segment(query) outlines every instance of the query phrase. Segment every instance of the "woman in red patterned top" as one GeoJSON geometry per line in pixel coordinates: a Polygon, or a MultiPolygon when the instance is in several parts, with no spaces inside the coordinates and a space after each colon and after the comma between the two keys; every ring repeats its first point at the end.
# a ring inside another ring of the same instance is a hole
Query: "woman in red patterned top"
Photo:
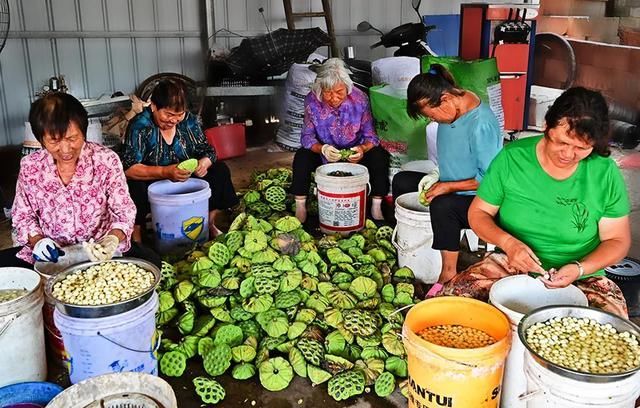
{"type": "Polygon", "coordinates": [[[63,93],[52,93],[34,102],[31,107],[29,119],[34,135],[44,148],[22,159],[12,211],[12,220],[17,246],[0,252],[0,266],[17,266],[30,267],[36,260],[54,262],[64,253],[60,248],[93,240],[101,244],[109,259],[117,250],[128,256],[144,258],[160,266],[160,258],[150,250],[131,245],[130,239],[136,212],[135,206],[129,194],[121,162],[116,153],[98,144],[86,142],[86,132],[88,124],[87,112],[79,101],[71,95],[63,93]]]}

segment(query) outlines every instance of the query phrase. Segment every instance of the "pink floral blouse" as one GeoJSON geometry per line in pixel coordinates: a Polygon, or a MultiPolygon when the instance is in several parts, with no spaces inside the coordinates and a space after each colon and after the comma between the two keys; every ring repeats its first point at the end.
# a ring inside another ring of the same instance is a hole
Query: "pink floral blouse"
{"type": "Polygon", "coordinates": [[[130,239],[136,213],[136,208],[129,194],[123,167],[117,154],[111,150],[95,143],[85,142],[80,153],[75,173],[67,187],[62,183],[52,156],[44,149],[33,153],[22,159],[16,189],[16,193],[12,211],[12,218],[16,244],[25,246],[16,256],[33,264],[32,249],[27,245],[29,236],[40,235],[51,238],[61,246],[73,245],[93,238],[98,240],[113,229],[121,229],[125,234],[127,239],[120,244],[119,249],[123,253],[130,249],[130,239]]]}

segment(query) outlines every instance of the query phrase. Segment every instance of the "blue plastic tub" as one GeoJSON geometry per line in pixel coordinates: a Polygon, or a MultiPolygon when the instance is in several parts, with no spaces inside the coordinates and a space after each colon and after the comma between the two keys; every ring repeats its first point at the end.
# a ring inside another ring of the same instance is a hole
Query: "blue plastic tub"
{"type": "Polygon", "coordinates": [[[63,391],[62,387],[56,384],[47,382],[24,382],[10,385],[0,388],[0,408],[18,408],[35,407],[39,406],[44,407],[56,396],[63,391]]]}

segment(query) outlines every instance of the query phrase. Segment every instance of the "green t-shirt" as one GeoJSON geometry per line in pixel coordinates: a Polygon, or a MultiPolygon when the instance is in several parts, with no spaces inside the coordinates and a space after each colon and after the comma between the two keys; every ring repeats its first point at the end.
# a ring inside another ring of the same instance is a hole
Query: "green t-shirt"
{"type": "MultiPolygon", "coordinates": [[[[555,180],[543,170],[536,156],[536,146],[542,137],[531,137],[511,143],[504,148],[492,162],[476,194],[486,202],[499,207],[498,222],[503,229],[529,246],[540,259],[544,269],[557,268],[584,257],[595,249],[600,243],[598,232],[598,223],[601,218],[618,218],[630,214],[630,205],[623,177],[613,160],[595,155],[581,161],[573,175],[564,180],[555,180]]],[[[589,276],[603,275],[605,271],[601,270],[589,276]]]]}

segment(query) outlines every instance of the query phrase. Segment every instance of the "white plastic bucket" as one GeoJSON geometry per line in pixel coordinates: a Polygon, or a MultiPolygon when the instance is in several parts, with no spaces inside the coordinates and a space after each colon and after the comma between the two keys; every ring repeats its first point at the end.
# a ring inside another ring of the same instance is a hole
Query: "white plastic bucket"
{"type": "Polygon", "coordinates": [[[397,223],[392,236],[392,242],[398,252],[398,266],[403,267],[409,267],[417,279],[425,283],[434,283],[438,280],[441,270],[442,260],[439,251],[432,249],[433,233],[431,225],[429,208],[420,204],[418,200],[418,192],[410,192],[402,195],[396,199],[395,208],[395,215],[397,223]]]}
{"type": "Polygon", "coordinates": [[[157,358],[156,353],[160,340],[156,334],[155,327],[155,316],[158,306],[158,298],[155,292],[150,299],[135,309],[116,315],[99,318],[77,318],[68,316],[55,309],[54,316],[55,324],[62,334],[64,345],[70,359],[70,381],[74,383],[99,375],[116,372],[140,372],[157,375],[157,358]]]}
{"type": "Polygon", "coordinates": [[[43,292],[40,277],[36,272],[25,268],[6,267],[0,269],[0,289],[25,289],[29,291],[26,295],[8,302],[0,303],[0,387],[16,383],[32,381],[45,381],[47,374],[42,309],[44,301],[43,292]]]}
{"type": "Polygon", "coordinates": [[[564,377],[545,368],[535,361],[529,352],[525,352],[524,361],[524,370],[527,381],[527,392],[522,399],[526,401],[526,408],[583,408],[588,407],[595,408],[599,407],[614,408],[634,408],[636,400],[640,394],[640,371],[632,376],[619,381],[603,383],[596,383],[584,382],[564,377]]]}
{"type": "Polygon", "coordinates": [[[516,275],[503,278],[494,284],[490,290],[489,301],[509,318],[513,333],[512,337],[513,341],[511,350],[507,358],[502,390],[501,406],[505,408],[527,408],[526,402],[520,400],[520,395],[525,394],[527,389],[527,379],[522,375],[523,371],[525,349],[517,334],[517,327],[524,315],[539,307],[557,305],[567,305],[588,306],[588,300],[582,291],[573,285],[558,289],[547,289],[541,281],[526,275],[516,275]]]}
{"type": "Polygon", "coordinates": [[[150,185],[148,189],[148,194],[151,210],[155,238],[156,248],[160,254],[174,253],[191,249],[195,242],[201,243],[207,240],[209,235],[208,202],[211,192],[208,182],[195,178],[190,178],[183,182],[174,182],[167,180],[158,181],[150,185]]]}
{"type": "Polygon", "coordinates": [[[325,233],[337,233],[346,234],[360,230],[364,227],[366,211],[366,191],[369,178],[368,169],[363,165],[348,163],[332,163],[319,166],[315,172],[315,179],[317,186],[318,207],[320,230],[325,233]],[[341,177],[327,175],[336,171],[352,173],[352,176],[341,177]]]}

